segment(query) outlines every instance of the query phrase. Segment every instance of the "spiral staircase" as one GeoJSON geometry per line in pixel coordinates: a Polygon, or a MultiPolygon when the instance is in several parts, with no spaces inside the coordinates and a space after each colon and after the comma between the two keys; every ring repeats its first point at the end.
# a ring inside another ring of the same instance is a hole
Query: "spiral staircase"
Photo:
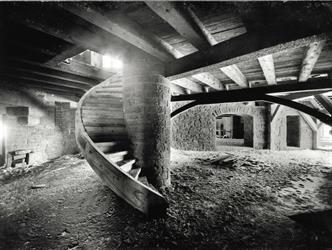
{"type": "Polygon", "coordinates": [[[135,160],[131,152],[131,143],[126,128],[126,122],[124,117],[123,100],[123,87],[121,77],[115,75],[90,89],[79,101],[76,113],[75,129],[76,141],[81,151],[92,168],[108,187],[119,196],[135,208],[148,215],[157,215],[162,214],[166,211],[167,203],[162,195],[147,184],[142,183],[143,179],[140,175],[142,168],[135,166],[135,160]]]}

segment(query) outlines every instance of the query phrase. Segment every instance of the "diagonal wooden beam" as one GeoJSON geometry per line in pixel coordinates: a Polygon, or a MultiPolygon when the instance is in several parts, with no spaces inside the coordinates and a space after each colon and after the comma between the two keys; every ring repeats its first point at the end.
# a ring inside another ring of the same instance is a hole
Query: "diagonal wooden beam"
{"type": "Polygon", "coordinates": [[[312,71],[320,55],[325,43],[325,40],[321,40],[323,41],[314,42],[309,45],[305,53],[304,59],[303,59],[299,75],[299,82],[303,82],[307,81],[310,77],[312,71]]]}
{"type": "Polygon", "coordinates": [[[173,80],[185,77],[202,72],[208,72],[220,68],[239,63],[247,62],[263,56],[301,47],[306,46],[314,42],[319,42],[327,39],[331,34],[312,35],[309,31],[308,33],[303,32],[299,33],[295,32],[291,33],[275,32],[272,30],[264,33],[255,32],[247,33],[218,44],[201,52],[199,51],[178,59],[171,64],[167,65],[166,75],[168,79],[173,80]]]}
{"type": "Polygon", "coordinates": [[[164,2],[156,1],[150,1],[145,3],[158,15],[165,21],[173,27],[178,33],[195,46],[198,50],[203,50],[206,48],[210,47],[210,45],[201,31],[199,27],[185,11],[174,2],[170,2],[162,1],[164,2]]]}
{"type": "Polygon", "coordinates": [[[331,116],[329,116],[312,108],[300,103],[295,102],[290,100],[268,95],[262,95],[261,100],[262,100],[275,103],[289,107],[295,109],[313,117],[330,126],[332,126],[332,120],[331,116]]]}
{"type": "Polygon", "coordinates": [[[221,71],[232,80],[237,84],[240,86],[245,88],[249,86],[248,82],[246,78],[241,71],[236,65],[231,65],[229,66],[228,66],[220,68],[221,71]]]}
{"type": "Polygon", "coordinates": [[[173,118],[184,111],[196,106],[200,104],[199,103],[198,101],[193,101],[189,103],[184,105],[181,107],[171,112],[171,118],[173,118]]]}
{"type": "Polygon", "coordinates": [[[28,27],[50,35],[83,48],[92,50],[101,54],[106,54],[123,55],[128,51],[137,49],[138,48],[122,39],[96,26],[90,25],[84,20],[79,20],[77,17],[77,23],[75,20],[75,29],[72,29],[73,22],[70,26],[63,22],[58,22],[57,16],[64,11],[54,7],[52,15],[46,15],[37,10],[33,11],[25,11],[19,8],[15,8],[9,16],[9,21],[22,24],[28,27]]]}
{"type": "Polygon", "coordinates": [[[192,81],[188,79],[184,78],[172,81],[175,84],[180,86],[193,92],[199,93],[204,91],[204,90],[203,86],[192,81]]]}
{"type": "Polygon", "coordinates": [[[216,90],[222,90],[224,89],[223,85],[218,78],[217,78],[210,73],[201,73],[197,74],[192,76],[192,77],[197,80],[203,83],[216,90]]]}
{"type": "Polygon", "coordinates": [[[164,61],[169,61],[174,59],[169,53],[165,51],[163,47],[162,47],[151,38],[155,35],[148,33],[147,29],[145,29],[138,24],[132,21],[128,18],[122,13],[120,14],[116,12],[111,13],[110,15],[106,16],[92,8],[88,6],[81,4],[63,4],[62,7],[69,12],[91,23],[115,36],[148,53],[164,61]]]}
{"type": "Polygon", "coordinates": [[[301,116],[306,122],[309,126],[313,132],[317,132],[318,128],[317,124],[315,122],[312,117],[304,113],[300,112],[299,113],[301,116]]]}
{"type": "Polygon", "coordinates": [[[314,97],[325,109],[327,111],[332,115],[332,101],[327,97],[323,95],[315,95],[314,97]]]}
{"type": "Polygon", "coordinates": [[[214,45],[218,43],[211,33],[207,30],[205,26],[198,17],[195,13],[193,8],[190,6],[186,6],[185,8],[192,19],[196,24],[198,26],[202,33],[205,37],[205,38],[209,43],[209,44],[213,46],[214,45]]]}
{"type": "Polygon", "coordinates": [[[273,57],[270,53],[270,55],[263,56],[258,58],[259,63],[262,69],[266,80],[268,84],[268,85],[272,85],[277,84],[274,64],[273,57]]]}
{"type": "Polygon", "coordinates": [[[77,55],[86,50],[83,48],[82,47],[70,44],[67,48],[65,48],[62,52],[55,56],[53,58],[46,62],[46,65],[52,66],[56,66],[65,60],[72,57],[77,55]]]}
{"type": "Polygon", "coordinates": [[[280,107],[282,106],[278,104],[275,109],[271,117],[271,121],[272,123],[274,119],[279,111],[279,109],[280,111],[282,107],[280,107]]]}

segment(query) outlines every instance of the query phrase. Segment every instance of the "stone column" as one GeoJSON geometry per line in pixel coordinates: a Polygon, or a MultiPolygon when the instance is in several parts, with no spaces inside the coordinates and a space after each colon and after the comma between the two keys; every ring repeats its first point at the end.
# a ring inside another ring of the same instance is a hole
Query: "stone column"
{"type": "Polygon", "coordinates": [[[164,73],[164,64],[157,59],[142,52],[138,51],[132,51],[127,54],[124,62],[123,77],[124,107],[125,119],[128,133],[133,145],[133,152],[136,159],[137,157],[137,165],[142,167],[142,173],[145,174],[149,182],[157,188],[162,188],[170,185],[170,173],[169,169],[170,159],[170,102],[171,94],[169,81],[163,77],[164,73]]]}

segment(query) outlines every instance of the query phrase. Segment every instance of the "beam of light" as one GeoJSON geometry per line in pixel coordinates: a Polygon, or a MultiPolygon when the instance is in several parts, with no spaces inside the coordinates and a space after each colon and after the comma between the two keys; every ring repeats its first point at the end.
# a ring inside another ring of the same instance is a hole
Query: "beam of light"
{"type": "Polygon", "coordinates": [[[123,65],[122,61],[120,59],[113,57],[112,57],[108,55],[104,55],[102,58],[102,64],[105,69],[114,69],[118,70],[122,69],[123,65]]]}
{"type": "Polygon", "coordinates": [[[4,124],[3,124],[1,120],[0,121],[0,142],[6,135],[6,129],[4,124]]]}

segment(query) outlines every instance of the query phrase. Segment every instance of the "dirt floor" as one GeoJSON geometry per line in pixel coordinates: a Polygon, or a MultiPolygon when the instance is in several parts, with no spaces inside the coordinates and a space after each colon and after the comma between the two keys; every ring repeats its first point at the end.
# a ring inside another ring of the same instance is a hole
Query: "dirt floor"
{"type": "Polygon", "coordinates": [[[149,219],[115,196],[99,179],[84,160],[76,156],[65,156],[42,165],[8,171],[0,171],[0,249],[103,249],[126,248],[168,248],[237,249],[324,249],[332,246],[327,231],[310,229],[294,222],[286,216],[299,212],[332,208],[332,153],[321,151],[294,151],[272,152],[264,150],[258,151],[242,147],[237,148],[225,147],[219,152],[204,152],[172,151],[172,189],[166,191],[170,206],[165,218],[149,219]],[[222,162],[226,155],[231,154],[228,163],[222,162]]]}

